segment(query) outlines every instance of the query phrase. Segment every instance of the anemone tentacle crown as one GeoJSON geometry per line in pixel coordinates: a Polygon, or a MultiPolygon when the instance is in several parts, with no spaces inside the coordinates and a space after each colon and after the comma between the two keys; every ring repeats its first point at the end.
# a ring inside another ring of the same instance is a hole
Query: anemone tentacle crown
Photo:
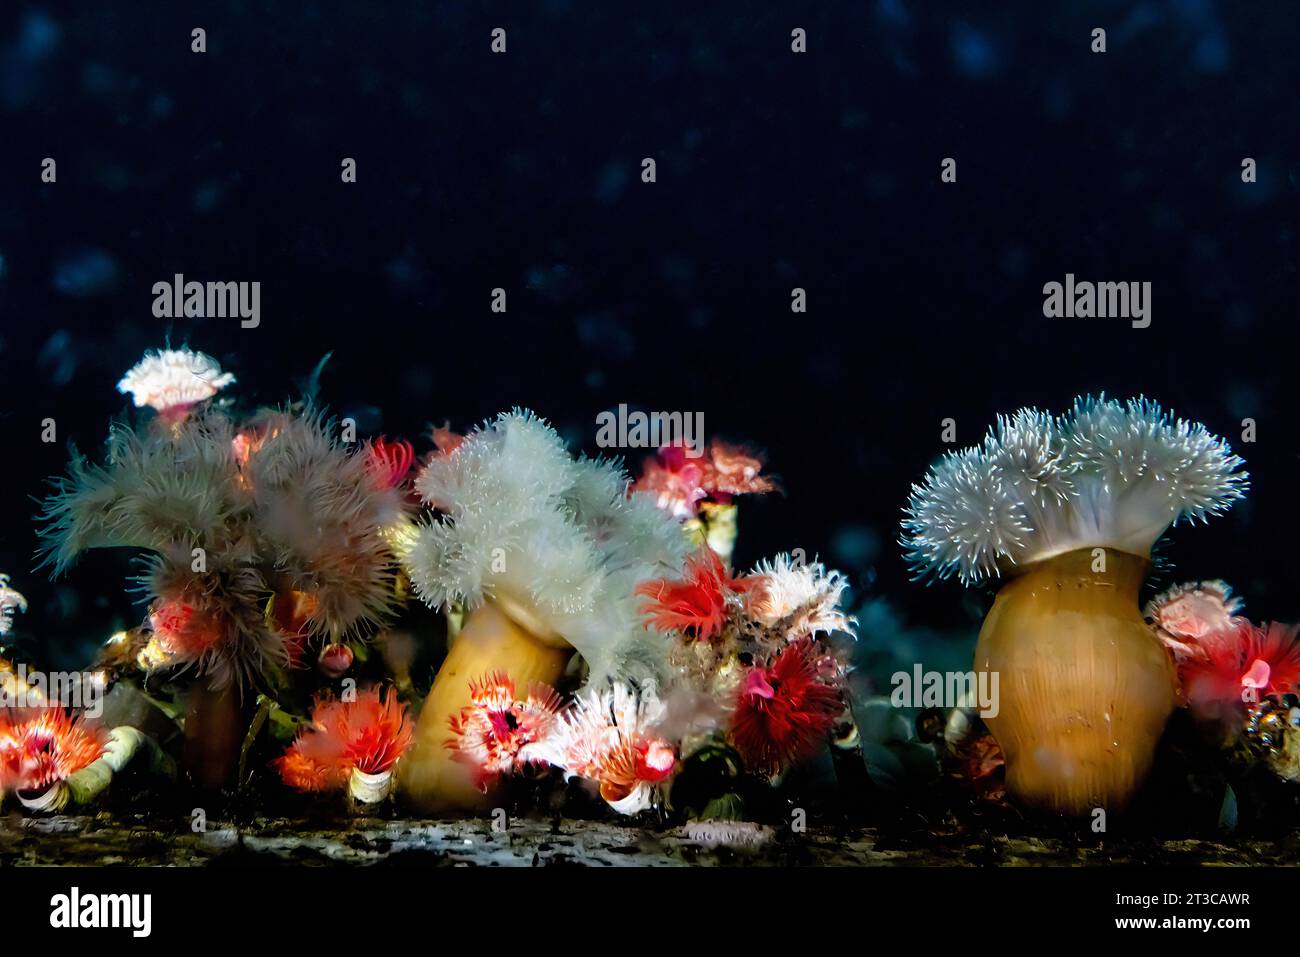
{"type": "Polygon", "coordinates": [[[1057,417],[1030,407],[1000,418],[979,445],[946,454],[912,490],[903,524],[905,553],[919,576],[958,577],[966,585],[999,576],[1010,569],[1083,547],[1109,547],[1145,557],[1167,527],[1182,520],[1201,521],[1224,511],[1245,494],[1249,478],[1226,443],[1200,424],[1173,417],[1154,402],[1139,397],[1123,404],[1101,396],[1076,398],[1070,413],[1057,417]]]}

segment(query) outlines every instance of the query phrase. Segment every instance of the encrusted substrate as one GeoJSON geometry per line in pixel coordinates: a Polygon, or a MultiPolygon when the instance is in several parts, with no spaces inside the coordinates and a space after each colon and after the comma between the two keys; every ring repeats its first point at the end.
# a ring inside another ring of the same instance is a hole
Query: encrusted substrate
{"type": "Polygon", "coordinates": [[[1282,841],[1109,841],[1086,847],[1062,840],[937,832],[903,839],[867,830],[836,831],[812,829],[803,834],[778,833],[763,848],[710,850],[687,839],[680,828],[657,831],[607,822],[516,819],[504,833],[493,834],[486,819],[404,820],[358,819],[326,826],[301,820],[259,819],[238,825],[212,820],[204,833],[193,833],[187,823],[173,831],[161,829],[156,820],[133,822],[101,816],[10,817],[0,822],[0,866],[43,865],[174,865],[233,864],[471,866],[650,866],[791,865],[870,866],[886,865],[1213,865],[1300,864],[1300,832],[1282,841]]]}

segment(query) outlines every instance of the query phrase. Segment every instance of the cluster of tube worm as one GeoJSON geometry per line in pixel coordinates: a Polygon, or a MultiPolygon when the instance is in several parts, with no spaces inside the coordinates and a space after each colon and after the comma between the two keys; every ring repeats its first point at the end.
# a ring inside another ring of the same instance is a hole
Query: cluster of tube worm
{"type": "MultiPolygon", "coordinates": [[[[12,793],[23,807],[34,812],[59,812],[71,803],[88,803],[102,794],[114,775],[141,752],[148,755],[151,769],[161,773],[171,773],[171,762],[152,740],[130,725],[107,728],[51,700],[44,686],[27,678],[6,657],[0,657],[0,803],[12,793]]],[[[26,597],[9,586],[9,576],[0,574],[0,645],[4,642],[12,629],[14,613],[27,610],[26,597]]]]}
{"type": "MultiPolygon", "coordinates": [[[[274,703],[289,676],[312,666],[328,681],[305,715],[287,717],[298,733],[274,766],[283,782],[300,791],[345,791],[356,804],[376,803],[400,787],[410,805],[426,811],[486,807],[505,774],[550,765],[585,781],[619,812],[634,813],[661,801],[684,756],[704,741],[726,739],[762,774],[773,775],[816,751],[844,709],[843,670],[825,638],[853,625],[838,609],[846,582],[835,572],[782,557],[738,578],[728,568],[736,531],[735,496],[772,490],[756,456],[716,441],[699,457],[673,445],[660,450],[634,484],[615,462],[574,457],[548,423],[523,409],[505,413],[463,437],[435,429],[434,448],[419,463],[409,442],[343,442],[341,427],[306,404],[240,415],[217,394],[235,380],[209,357],[186,349],[150,353],[118,386],[148,412],[140,426],[114,425],[102,461],[76,456],[43,505],[41,535],[44,560],[60,575],[90,548],[124,548],[142,557],[143,624],[111,639],[99,661],[109,681],[140,673],[184,684],[184,763],[197,784],[228,786],[244,737],[243,696],[274,703]],[[448,652],[426,697],[417,701],[410,684],[359,687],[344,678],[370,638],[390,625],[411,593],[451,621],[448,652]]],[[[112,775],[145,743],[156,758],[159,748],[133,727],[106,728],[55,703],[35,710],[0,709],[0,786],[34,810],[51,810],[98,795],[112,775]]]]}
{"type": "Polygon", "coordinates": [[[1290,712],[1285,697],[1299,691],[1300,655],[1293,628],[1257,627],[1235,616],[1239,608],[1224,585],[1215,584],[1175,588],[1139,611],[1138,594],[1150,568],[1152,547],[1172,524],[1216,516],[1244,495],[1248,483],[1239,458],[1203,425],[1174,417],[1144,398],[1119,403],[1102,397],[1077,399],[1069,413],[1057,417],[1031,408],[999,419],[980,445],[944,455],[912,493],[903,522],[903,546],[919,576],[958,577],[967,585],[998,578],[1001,584],[981,631],[975,653],[975,669],[1000,676],[999,713],[987,720],[992,739],[968,741],[950,728],[971,779],[987,780],[993,768],[1004,768],[1006,791],[1022,803],[1078,816],[1097,808],[1124,808],[1141,784],[1153,760],[1157,743],[1174,708],[1181,705],[1239,737],[1248,728],[1283,761],[1280,729],[1290,712]]]}
{"type": "Polygon", "coordinates": [[[1153,598],[1146,607],[1145,616],[1173,657],[1177,671],[1179,698],[1209,739],[1222,748],[1264,762],[1280,779],[1300,783],[1300,705],[1300,646],[1296,627],[1273,622],[1255,623],[1242,615],[1243,603],[1223,581],[1207,581],[1176,586],[1153,598]]]}
{"type": "Polygon", "coordinates": [[[854,624],[838,608],[847,582],[818,563],[802,565],[783,555],[741,578],[733,578],[717,554],[708,549],[689,558],[681,577],[643,581],[635,590],[642,597],[641,612],[649,627],[669,637],[662,690],[658,678],[645,678],[634,687],[619,680],[587,687],[566,710],[553,688],[538,682],[523,690],[505,673],[497,671],[470,685],[470,703],[454,716],[444,745],[455,760],[471,769],[476,787],[485,792],[501,775],[539,764],[559,767],[566,775],[597,781],[600,795],[616,810],[632,814],[664,799],[663,788],[686,757],[718,742],[734,749],[749,772],[771,778],[824,749],[830,731],[845,715],[844,667],[826,640],[832,633],[852,634],[854,624]]]}
{"type": "Polygon", "coordinates": [[[773,488],[744,450],[716,444],[696,461],[674,446],[660,451],[634,486],[614,463],[572,457],[551,428],[527,412],[511,412],[430,458],[413,484],[432,514],[397,546],[415,591],[428,605],[463,607],[468,614],[422,707],[413,750],[404,774],[408,800],[427,810],[487,807],[504,774],[544,765],[594,783],[601,797],[622,813],[634,813],[661,801],[683,758],[715,735],[752,742],[762,770],[805,757],[825,741],[830,722],[843,711],[841,667],[816,638],[832,619],[847,622],[832,609],[844,590],[842,580],[819,568],[800,569],[805,619],[782,620],[801,609],[761,603],[790,601],[788,580],[765,572],[737,580],[726,567],[736,530],[734,496],[773,488]],[[576,663],[584,685],[566,708],[555,686],[576,663]],[[780,694],[761,680],[768,667],[790,674],[780,694]],[[728,677],[742,674],[741,654],[753,679],[744,689],[728,677]],[[705,646],[708,666],[689,650],[705,646]]]}

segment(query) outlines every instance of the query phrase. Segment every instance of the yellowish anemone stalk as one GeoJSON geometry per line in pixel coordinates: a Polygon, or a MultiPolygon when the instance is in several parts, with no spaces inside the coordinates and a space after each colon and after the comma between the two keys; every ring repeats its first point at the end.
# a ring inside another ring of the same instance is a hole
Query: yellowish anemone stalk
{"type": "Polygon", "coordinates": [[[1151,547],[1172,523],[1217,515],[1245,494],[1246,476],[1225,442],[1196,423],[1174,418],[1143,398],[1122,404],[1102,398],[1078,398],[1070,412],[1058,418],[1030,408],[1000,419],[980,445],[945,455],[913,490],[903,524],[905,550],[917,571],[974,583],[996,576],[1006,579],[980,632],[975,669],[997,677],[998,696],[986,721],[1006,757],[1008,793],[1026,805],[1075,816],[1125,807],[1149,770],[1176,695],[1173,663],[1138,611],[1138,591],[1148,570],[1151,547]]]}
{"type": "Polygon", "coordinates": [[[1139,612],[1137,595],[1150,563],[1144,558],[1110,549],[1078,549],[1037,563],[1016,574],[1000,590],[982,628],[975,654],[975,670],[999,676],[997,714],[985,720],[1006,756],[1007,788],[1025,803],[1083,817],[1095,809],[1122,809],[1148,772],[1160,736],[1175,705],[1175,672],[1170,658],[1139,612]]]}
{"type": "Polygon", "coordinates": [[[476,788],[470,767],[454,760],[447,743],[450,736],[449,719],[471,704],[470,682],[498,670],[507,673],[519,689],[538,681],[553,686],[562,676],[573,650],[560,636],[540,622],[522,603],[500,598],[487,601],[470,613],[452,645],[420,712],[412,747],[399,766],[405,793],[414,808],[431,813],[452,810],[472,811],[491,808],[496,795],[491,787],[486,793],[476,788]]]}

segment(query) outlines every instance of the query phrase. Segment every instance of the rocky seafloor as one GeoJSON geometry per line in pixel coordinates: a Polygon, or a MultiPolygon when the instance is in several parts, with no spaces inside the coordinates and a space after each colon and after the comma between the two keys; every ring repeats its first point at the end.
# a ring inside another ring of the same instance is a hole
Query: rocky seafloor
{"type": "Polygon", "coordinates": [[[517,818],[495,832],[490,821],[480,818],[416,819],[357,818],[339,822],[263,817],[237,823],[213,819],[197,832],[188,820],[171,827],[152,819],[130,820],[104,814],[93,816],[9,817],[0,821],[0,865],[293,866],[377,865],[428,866],[688,866],[1107,865],[1300,865],[1300,831],[1280,840],[1162,840],[1118,838],[1085,843],[1071,838],[1012,836],[952,829],[899,837],[868,828],[811,828],[796,834],[787,829],[767,832],[761,846],[717,847],[677,826],[658,829],[606,821],[517,818]]]}

